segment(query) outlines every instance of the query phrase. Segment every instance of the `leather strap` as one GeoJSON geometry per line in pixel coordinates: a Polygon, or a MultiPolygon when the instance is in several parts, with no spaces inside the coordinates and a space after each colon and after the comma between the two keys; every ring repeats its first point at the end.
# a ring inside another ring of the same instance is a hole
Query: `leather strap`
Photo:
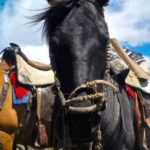
{"type": "Polygon", "coordinates": [[[6,74],[4,74],[4,83],[2,88],[0,92],[0,110],[1,110],[5,100],[9,86],[8,79],[8,75],[6,74]]]}
{"type": "Polygon", "coordinates": [[[147,138],[146,134],[147,134],[146,128],[146,124],[148,127],[147,120],[148,118],[149,120],[149,117],[147,113],[146,112],[146,106],[144,100],[144,99],[141,92],[139,91],[137,91],[137,96],[139,107],[141,117],[140,118],[140,122],[137,122],[139,126],[138,129],[138,135],[139,143],[138,141],[139,146],[147,150],[149,149],[148,146],[149,146],[147,142],[147,138]]]}
{"type": "Polygon", "coordinates": [[[41,108],[42,94],[42,89],[41,88],[37,88],[37,110],[38,124],[37,123],[38,131],[38,135],[37,139],[38,137],[38,141],[40,145],[40,146],[44,147],[48,145],[48,138],[45,126],[41,121],[41,108]]]}
{"type": "Polygon", "coordinates": [[[41,102],[42,96],[42,92],[41,88],[37,88],[37,113],[38,119],[41,123],[41,102]]]}
{"type": "Polygon", "coordinates": [[[135,112],[137,124],[138,131],[140,129],[141,123],[141,114],[138,100],[138,96],[136,92],[135,93],[135,112]]]}

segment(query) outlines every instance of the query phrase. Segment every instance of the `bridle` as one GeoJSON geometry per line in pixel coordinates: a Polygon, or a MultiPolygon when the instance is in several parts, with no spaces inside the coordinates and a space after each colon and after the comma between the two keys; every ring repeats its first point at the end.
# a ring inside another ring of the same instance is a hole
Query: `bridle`
{"type": "Polygon", "coordinates": [[[94,80],[90,82],[88,82],[84,84],[82,84],[74,89],[69,96],[67,100],[61,90],[60,85],[58,78],[55,78],[55,86],[54,90],[58,95],[60,100],[63,107],[67,108],[67,112],[74,114],[81,114],[92,113],[92,112],[104,110],[106,107],[106,92],[98,92],[97,88],[99,84],[105,85],[110,87],[114,90],[117,91],[117,87],[111,83],[105,80],[94,80]],[[100,101],[99,102],[90,106],[82,107],[77,107],[71,106],[72,104],[85,101],[92,101],[90,100],[98,101],[100,101]],[[85,90],[90,88],[91,89],[93,89],[93,93],[92,94],[88,94],[84,96],[82,96],[76,97],[76,93],[80,90],[85,90]]]}
{"type": "MultiPolygon", "coordinates": [[[[55,83],[53,92],[56,94],[57,93],[61,102],[62,106],[66,108],[67,110],[67,112],[74,114],[82,114],[91,113],[97,111],[101,111],[105,109],[107,104],[106,95],[107,94],[106,91],[102,92],[98,92],[98,85],[101,85],[108,86],[114,90],[114,91],[118,91],[118,87],[111,82],[106,80],[95,80],[88,82],[82,84],[77,87],[69,94],[68,99],[65,98],[65,94],[61,91],[61,87],[58,77],[57,79],[55,61],[53,61],[53,66],[55,77],[55,83]],[[81,107],[77,107],[71,106],[72,104],[85,101],[92,101],[90,100],[97,101],[96,103],[91,105],[92,106],[81,107]],[[92,89],[92,94],[88,94],[84,96],[82,96],[76,97],[78,92],[78,91],[82,90],[83,91],[88,89],[92,89]]],[[[107,51],[106,60],[106,68],[105,75],[109,74],[110,66],[110,59],[111,59],[109,54],[107,51]]],[[[109,47],[109,45],[106,46],[109,47]]]]}
{"type": "MultiPolygon", "coordinates": [[[[94,114],[99,112],[104,111],[107,105],[107,99],[106,97],[107,91],[102,92],[98,92],[98,88],[97,90],[99,84],[106,86],[108,86],[114,90],[114,91],[118,91],[118,87],[116,86],[112,83],[108,81],[104,80],[94,80],[90,82],[86,82],[86,83],[80,85],[73,90],[69,96],[67,100],[65,97],[65,96],[61,90],[60,85],[58,78],[55,78],[55,83],[54,88],[55,94],[57,94],[63,108],[63,114],[61,111],[62,119],[64,124],[63,128],[64,132],[64,140],[63,142],[65,147],[66,142],[67,132],[68,121],[65,119],[65,115],[70,114],[75,115],[94,114]],[[91,106],[77,107],[71,105],[79,102],[83,102],[84,101],[92,101],[92,105],[91,106]],[[79,90],[86,90],[88,89],[92,89],[93,93],[78,97],[76,96],[79,90]]],[[[100,124],[98,124],[97,134],[94,140],[98,145],[96,146],[102,147],[101,143],[102,137],[101,133],[100,124]]],[[[106,91],[106,88],[105,89],[106,91]]]]}

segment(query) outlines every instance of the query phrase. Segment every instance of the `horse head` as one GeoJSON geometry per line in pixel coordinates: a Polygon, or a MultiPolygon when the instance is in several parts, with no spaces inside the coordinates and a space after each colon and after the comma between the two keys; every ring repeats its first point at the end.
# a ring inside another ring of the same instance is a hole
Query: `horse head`
{"type": "MultiPolygon", "coordinates": [[[[50,49],[50,56],[52,67],[55,73],[56,77],[56,87],[55,92],[57,93],[57,97],[56,101],[58,108],[56,114],[62,107],[63,113],[56,115],[54,110],[54,119],[60,116],[67,120],[68,132],[70,136],[72,141],[88,141],[92,140],[96,132],[100,117],[99,112],[103,107],[103,98],[104,98],[101,84],[110,84],[98,79],[103,79],[105,74],[106,67],[106,63],[107,45],[109,41],[109,35],[107,25],[105,21],[103,10],[103,6],[108,3],[108,0],[95,1],[93,0],[83,0],[73,1],[48,1],[52,6],[45,12],[36,17],[36,21],[45,20],[44,29],[50,49]],[[65,118],[60,115],[64,114],[65,118]]],[[[57,128],[57,124],[55,122],[55,128],[57,128]]]]}

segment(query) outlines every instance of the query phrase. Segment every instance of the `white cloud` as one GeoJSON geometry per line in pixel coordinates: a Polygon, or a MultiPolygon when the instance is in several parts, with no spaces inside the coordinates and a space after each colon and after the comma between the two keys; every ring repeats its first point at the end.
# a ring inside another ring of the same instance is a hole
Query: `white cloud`
{"type": "Polygon", "coordinates": [[[146,56],[144,56],[146,60],[147,64],[147,66],[150,70],[150,57],[146,56]]]}
{"type": "Polygon", "coordinates": [[[28,59],[36,61],[39,61],[39,59],[41,63],[51,64],[50,63],[48,48],[46,45],[42,45],[44,46],[27,46],[23,47],[22,52],[23,50],[24,54],[28,57],[28,59]]]}
{"type": "Polygon", "coordinates": [[[11,7],[5,7],[5,8],[1,15],[1,30],[0,39],[3,39],[2,43],[4,43],[3,45],[10,42],[15,42],[19,44],[19,43],[23,45],[40,45],[43,43],[41,35],[41,31],[42,27],[41,25],[35,26],[28,23],[32,21],[31,20],[26,18],[30,16],[31,16],[39,12],[34,10],[37,10],[43,8],[45,8],[47,5],[46,0],[39,0],[35,2],[34,0],[27,0],[30,2],[23,1],[25,0],[21,0],[16,2],[18,2],[19,3],[14,2],[14,5],[13,10],[11,7]],[[11,10],[11,8],[12,9],[12,13],[11,10]]]}
{"type": "MultiPolygon", "coordinates": [[[[41,34],[42,27],[42,23],[36,26],[27,23],[31,21],[25,17],[27,16],[31,16],[40,12],[34,10],[38,10],[44,8],[48,6],[46,0],[26,0],[28,1],[20,0],[16,0],[18,1],[13,1],[14,5],[13,9],[6,7],[5,8],[0,17],[1,26],[0,29],[0,49],[7,47],[10,42],[14,42],[21,46],[21,47],[28,57],[37,61],[48,63],[48,50],[45,45],[44,39],[42,39],[42,32],[41,34]]],[[[121,3],[122,7],[115,9],[111,9],[110,6],[107,7],[105,12],[106,20],[107,21],[111,37],[115,37],[122,41],[127,42],[133,46],[142,44],[150,41],[150,11],[149,7],[150,5],[150,0],[125,0],[127,1],[121,0],[111,0],[111,3],[114,3],[113,7],[119,7],[118,3],[121,3]]]]}
{"type": "MultiPolygon", "coordinates": [[[[106,20],[108,23],[110,34],[111,37],[115,37],[119,39],[121,41],[125,41],[129,44],[133,46],[139,45],[150,42],[150,0],[127,0],[122,2],[123,6],[121,8],[114,11],[114,9],[110,9],[109,6],[106,8],[105,17],[106,15],[106,20]]],[[[119,3],[121,3],[121,0],[118,0],[119,3]]]]}
{"type": "MultiPolygon", "coordinates": [[[[28,0],[28,2],[23,0],[18,0],[20,1],[14,1],[13,4],[14,4],[12,9],[9,4],[5,7],[0,16],[1,27],[0,28],[0,48],[1,50],[8,46],[9,46],[10,41],[11,42],[18,44],[26,55],[31,59],[45,63],[49,63],[49,58],[48,49],[45,45],[44,39],[42,37],[42,24],[36,25],[30,24],[31,20],[27,18],[40,12],[41,9],[48,7],[47,2],[46,0],[39,0],[35,2],[35,0],[28,0]]],[[[10,2],[9,0],[8,3],[10,2]]]]}

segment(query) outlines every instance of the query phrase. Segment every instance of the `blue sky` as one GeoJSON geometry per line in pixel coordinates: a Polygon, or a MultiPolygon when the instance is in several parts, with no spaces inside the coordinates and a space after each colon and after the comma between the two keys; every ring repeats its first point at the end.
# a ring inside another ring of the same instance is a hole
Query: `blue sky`
{"type": "Polygon", "coordinates": [[[146,44],[139,45],[132,47],[134,46],[127,46],[126,45],[124,46],[128,47],[133,50],[143,54],[144,55],[149,56],[150,58],[150,43],[146,43],[146,44]]]}
{"type": "MultiPolygon", "coordinates": [[[[48,57],[47,47],[41,36],[41,32],[42,26],[41,24],[37,26],[32,26],[28,23],[29,21],[26,16],[31,16],[38,13],[37,10],[47,7],[48,5],[46,0],[26,0],[28,1],[20,0],[0,0],[0,23],[1,21],[0,30],[0,50],[8,46],[9,42],[14,42],[20,45],[26,54],[28,56],[36,60],[40,56],[41,62],[45,62],[46,59],[49,64],[48,57]],[[41,48],[43,57],[41,59],[41,48]]],[[[143,54],[150,63],[150,56],[150,0],[110,0],[109,6],[104,9],[105,13],[106,21],[108,25],[110,36],[117,38],[121,42],[124,47],[134,50],[143,54]]]]}
{"type": "Polygon", "coordinates": [[[129,48],[138,52],[142,53],[142,54],[150,57],[150,0],[110,0],[109,6],[105,9],[105,14],[107,22],[109,27],[110,33],[111,36],[114,37],[118,38],[122,43],[123,46],[129,48]]]}

